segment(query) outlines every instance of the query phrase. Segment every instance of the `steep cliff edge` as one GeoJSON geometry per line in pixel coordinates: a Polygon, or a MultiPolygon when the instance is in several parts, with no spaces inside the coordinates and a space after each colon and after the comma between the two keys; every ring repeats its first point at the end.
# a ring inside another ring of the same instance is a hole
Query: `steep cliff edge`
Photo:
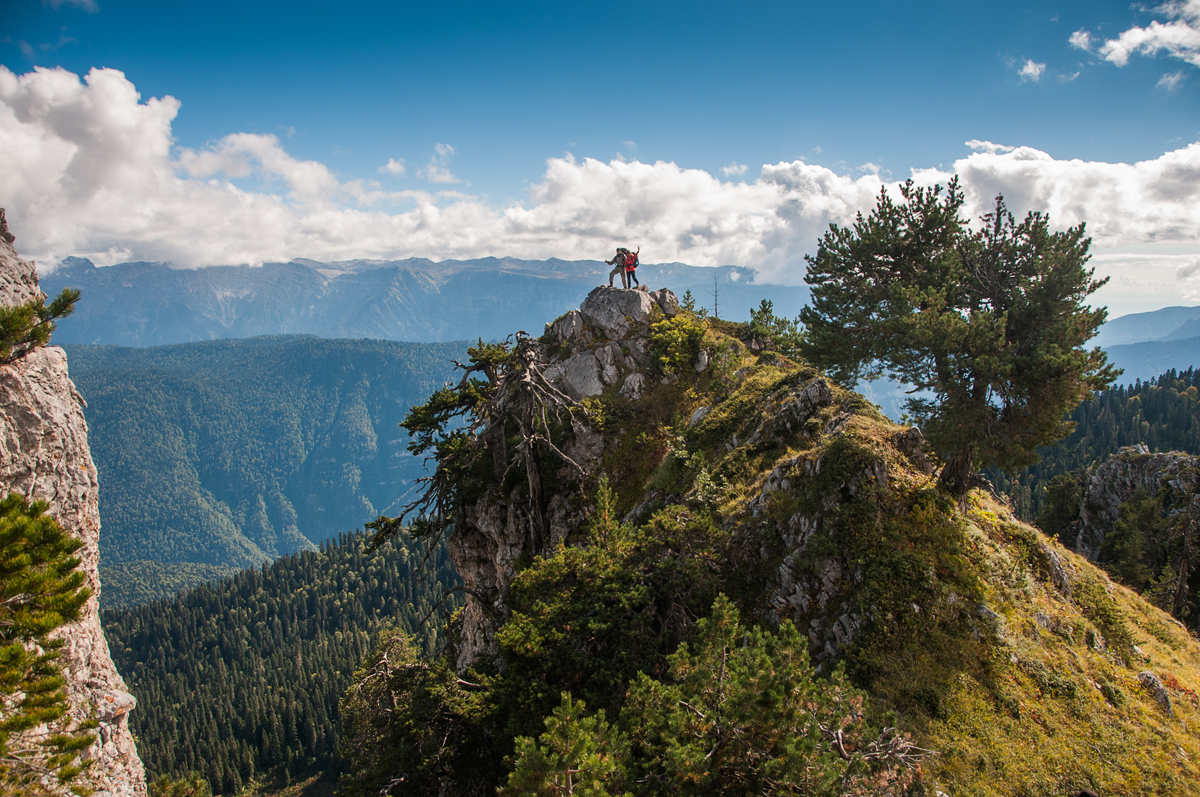
{"type": "MultiPolygon", "coordinates": [[[[62,658],[67,672],[70,715],[77,720],[93,716],[100,722],[95,742],[83,756],[93,762],[81,780],[99,796],[138,797],[146,793],[145,774],[128,727],[128,715],[135,703],[111,660],[99,618],[98,597],[100,593],[98,540],[100,531],[97,472],[89,451],[81,398],[70,379],[63,350],[51,347],[36,350],[11,365],[0,366],[0,494],[18,493],[31,500],[45,500],[59,526],[73,532],[85,543],[79,554],[92,594],[80,620],[59,632],[66,642],[62,658]]],[[[40,296],[34,264],[19,258],[12,245],[14,240],[0,214],[0,304],[12,306],[40,296]]]]}
{"type": "MultiPolygon", "coordinates": [[[[1008,507],[985,493],[973,493],[965,510],[937,487],[937,467],[917,430],[891,423],[860,395],[843,390],[753,326],[706,319],[679,307],[671,293],[598,289],[537,339],[519,335],[508,350],[476,349],[473,367],[489,381],[467,382],[431,403],[474,419],[440,450],[450,551],[466,588],[452,657],[460,693],[441,715],[463,718],[438,739],[464,739],[460,750],[438,754],[454,765],[434,776],[445,793],[467,793],[503,778],[516,736],[536,736],[565,691],[620,720],[620,731],[640,740],[639,716],[624,703],[640,677],[669,678],[668,657],[693,635],[720,592],[732,598],[744,616],[770,629],[795,624],[821,674],[843,672],[870,697],[863,715],[898,725],[933,755],[920,763],[921,794],[1062,795],[1090,787],[1102,794],[1191,794],[1200,778],[1200,645],[1176,622],[1109,578],[1085,559],[1017,520],[1008,507]]],[[[662,759],[649,742],[624,754],[634,769],[662,759]]],[[[644,790],[648,781],[613,781],[614,787],[644,790]]],[[[828,746],[827,751],[851,760],[854,752],[828,746]]]]}

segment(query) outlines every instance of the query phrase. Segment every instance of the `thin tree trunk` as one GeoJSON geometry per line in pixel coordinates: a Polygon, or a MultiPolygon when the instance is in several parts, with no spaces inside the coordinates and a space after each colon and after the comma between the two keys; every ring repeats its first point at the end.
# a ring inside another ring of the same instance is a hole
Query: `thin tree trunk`
{"type": "Polygon", "coordinates": [[[1184,536],[1176,588],[1172,603],[1171,614],[1175,617],[1180,617],[1188,597],[1188,578],[1190,566],[1190,546],[1193,523],[1193,507],[1195,499],[1195,489],[1194,484],[1189,497],[1189,502],[1187,514],[1185,521],[1184,536]]]}

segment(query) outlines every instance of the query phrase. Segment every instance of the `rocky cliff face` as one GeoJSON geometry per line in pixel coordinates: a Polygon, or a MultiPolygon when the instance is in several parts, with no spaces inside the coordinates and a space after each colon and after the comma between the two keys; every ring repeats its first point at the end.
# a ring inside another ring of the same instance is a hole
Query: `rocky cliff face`
{"type": "MultiPolygon", "coordinates": [[[[100,529],[97,472],[89,450],[81,398],[70,379],[63,350],[51,347],[37,350],[13,364],[0,367],[0,493],[17,492],[30,499],[47,501],[50,513],[64,529],[72,530],[85,544],[79,553],[92,593],[80,621],[61,630],[72,718],[81,720],[94,715],[100,724],[95,742],[83,755],[93,763],[82,779],[100,797],[139,797],[146,794],[145,774],[128,727],[128,714],[136,704],[111,660],[99,617],[98,600],[101,587],[98,574],[100,529]]],[[[19,258],[0,210],[0,305],[12,306],[41,296],[33,263],[19,258]]]]}
{"type": "MultiPolygon", "coordinates": [[[[469,507],[450,544],[451,555],[468,594],[458,648],[458,663],[461,667],[495,651],[494,633],[506,614],[505,596],[523,560],[550,552],[578,528],[586,510],[578,481],[549,497],[544,513],[548,534],[536,534],[524,484],[505,490],[503,485],[495,485],[469,507]]],[[[537,368],[542,369],[546,379],[576,401],[600,395],[608,387],[618,386],[622,395],[640,400],[649,363],[646,345],[652,319],[676,314],[679,302],[670,291],[621,290],[604,287],[594,289],[580,306],[549,325],[534,354],[537,368]]],[[[605,437],[587,425],[578,426],[564,453],[583,470],[578,476],[591,477],[605,450],[605,437]]]]}
{"type": "MultiPolygon", "coordinates": [[[[1085,485],[1080,507],[1080,517],[1076,524],[1076,551],[1092,561],[1097,560],[1106,535],[1113,531],[1119,518],[1121,506],[1140,490],[1153,497],[1164,486],[1182,498],[1189,492],[1195,494],[1199,458],[1180,453],[1164,453],[1152,454],[1145,444],[1124,448],[1100,465],[1085,485]]],[[[1167,503],[1177,506],[1185,505],[1187,500],[1175,500],[1167,503]]]]}

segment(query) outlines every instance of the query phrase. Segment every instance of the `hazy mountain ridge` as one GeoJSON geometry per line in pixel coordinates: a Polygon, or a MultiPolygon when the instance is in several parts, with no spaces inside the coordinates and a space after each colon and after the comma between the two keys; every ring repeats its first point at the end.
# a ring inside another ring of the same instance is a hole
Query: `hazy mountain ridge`
{"type": "Polygon", "coordinates": [[[1200,334],[1200,327],[1188,335],[1186,329],[1192,321],[1200,320],[1200,306],[1193,307],[1171,306],[1147,312],[1129,314],[1107,320],[1091,343],[1105,349],[1115,346],[1155,340],[1167,340],[1176,339],[1182,336],[1192,337],[1200,334]]]}
{"type": "MultiPolygon", "coordinates": [[[[73,316],[61,322],[55,338],[61,342],[134,346],[152,346],[214,339],[300,333],[332,338],[366,338],[430,342],[501,338],[519,328],[538,335],[547,321],[578,305],[590,290],[608,278],[609,267],[600,261],[527,260],[492,258],[435,262],[417,257],[399,261],[350,260],[327,263],[303,259],[257,266],[216,266],[187,270],[160,263],[134,262],[99,268],[83,258],[68,258],[42,280],[52,294],[68,286],[81,289],[84,297],[73,316]]],[[[681,295],[690,289],[699,305],[713,309],[713,290],[718,291],[716,310],[723,316],[743,320],[762,299],[771,299],[779,316],[794,317],[809,296],[807,287],[755,284],[753,269],[732,266],[702,268],[670,263],[641,265],[638,279],[671,287],[681,295]]]]}

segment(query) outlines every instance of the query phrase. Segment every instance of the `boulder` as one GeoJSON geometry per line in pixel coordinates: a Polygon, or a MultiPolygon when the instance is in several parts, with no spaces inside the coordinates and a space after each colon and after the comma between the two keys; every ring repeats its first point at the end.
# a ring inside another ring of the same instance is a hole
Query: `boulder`
{"type": "Polygon", "coordinates": [[[648,325],[657,302],[646,292],[631,290],[623,290],[602,286],[593,290],[584,301],[579,310],[583,319],[588,325],[601,332],[610,340],[621,340],[636,328],[648,325]]]}
{"type": "Polygon", "coordinates": [[[555,321],[547,324],[547,332],[555,338],[560,343],[581,337],[585,330],[584,322],[579,310],[573,309],[555,321]]]}
{"type": "Polygon", "coordinates": [[[620,390],[621,395],[632,400],[640,400],[645,387],[646,379],[643,374],[634,372],[628,375],[624,381],[620,390]]]}
{"type": "Polygon", "coordinates": [[[668,289],[664,288],[657,291],[653,291],[649,294],[656,302],[668,318],[674,318],[678,312],[680,307],[679,301],[673,292],[668,289]]]}
{"type": "Polygon", "coordinates": [[[586,350],[571,357],[562,363],[546,369],[545,377],[577,401],[603,392],[604,384],[601,378],[602,373],[601,365],[594,352],[586,350]]]}

